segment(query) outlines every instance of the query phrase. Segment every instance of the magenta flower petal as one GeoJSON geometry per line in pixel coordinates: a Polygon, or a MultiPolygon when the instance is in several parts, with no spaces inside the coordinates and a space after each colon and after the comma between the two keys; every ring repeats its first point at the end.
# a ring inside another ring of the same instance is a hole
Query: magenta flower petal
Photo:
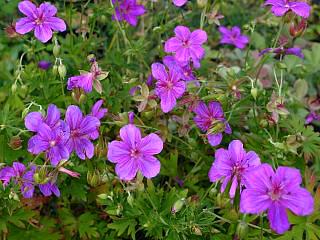
{"type": "Polygon", "coordinates": [[[285,207],[284,207],[279,204],[275,204],[271,205],[268,211],[268,218],[270,222],[270,227],[278,233],[278,234],[282,234],[288,230],[290,226],[288,219],[288,218],[285,207]]]}
{"type": "Polygon", "coordinates": [[[211,146],[216,146],[220,144],[222,140],[223,136],[222,133],[219,133],[215,134],[209,134],[207,135],[208,141],[211,146]]]}
{"type": "Polygon", "coordinates": [[[191,44],[195,44],[200,45],[205,43],[206,41],[207,43],[207,33],[204,31],[199,29],[194,31],[191,34],[190,38],[190,42],[191,44]]]}
{"type": "Polygon", "coordinates": [[[15,29],[17,33],[21,34],[25,34],[31,31],[35,28],[36,25],[35,25],[34,21],[30,20],[30,18],[26,17],[25,17],[18,20],[15,25],[15,29]]]}
{"type": "Polygon", "coordinates": [[[37,132],[37,131],[39,127],[43,122],[43,117],[41,113],[39,112],[32,112],[28,114],[27,114],[25,118],[25,125],[28,130],[35,132],[37,132]]]}
{"type": "Polygon", "coordinates": [[[37,14],[37,9],[35,5],[30,1],[23,1],[18,4],[19,11],[25,15],[30,18],[36,18],[37,14]]]}
{"type": "Polygon", "coordinates": [[[186,4],[187,2],[187,0],[172,0],[173,4],[178,7],[180,7],[186,4]]]}
{"type": "Polygon", "coordinates": [[[79,107],[72,105],[70,105],[67,109],[65,116],[67,124],[68,124],[71,129],[75,129],[79,124],[80,126],[81,121],[83,117],[83,115],[79,107]]]}
{"type": "Polygon", "coordinates": [[[129,161],[130,159],[130,155],[131,151],[129,146],[124,142],[120,141],[112,141],[108,146],[108,150],[107,157],[110,162],[116,163],[124,161],[129,161]]]}
{"type": "Polygon", "coordinates": [[[182,41],[186,41],[190,39],[191,32],[190,31],[188,27],[182,26],[177,26],[174,30],[175,33],[178,39],[182,41]]]}
{"type": "Polygon", "coordinates": [[[151,65],[151,69],[153,77],[158,80],[165,81],[167,80],[168,76],[168,74],[166,70],[164,65],[159,63],[154,63],[151,65]]]}
{"type": "Polygon", "coordinates": [[[39,9],[42,14],[48,17],[52,17],[57,14],[57,8],[53,5],[49,3],[45,3],[47,2],[40,4],[39,9]]]}
{"type": "Polygon", "coordinates": [[[268,196],[261,194],[261,192],[254,190],[248,190],[244,191],[241,193],[241,197],[240,208],[241,212],[245,213],[247,212],[253,214],[260,214],[265,211],[270,207],[272,202],[268,196]]]}
{"type": "Polygon", "coordinates": [[[44,24],[48,26],[50,28],[55,31],[59,31],[62,32],[66,30],[66,26],[65,22],[61,19],[56,17],[51,17],[47,19],[46,20],[44,24]]]}
{"type": "Polygon", "coordinates": [[[163,147],[163,142],[161,138],[157,135],[152,133],[147,136],[141,139],[141,141],[139,147],[140,149],[143,154],[148,155],[153,155],[158,154],[162,151],[163,147]]]}
{"type": "Polygon", "coordinates": [[[116,173],[122,181],[123,180],[129,181],[131,180],[136,176],[138,169],[138,167],[136,161],[132,161],[131,159],[128,161],[118,162],[120,163],[116,164],[115,171],[116,173]]]}
{"type": "Polygon", "coordinates": [[[48,107],[47,112],[47,116],[45,120],[46,123],[50,126],[54,126],[60,119],[60,112],[58,108],[53,104],[50,104],[48,107]]]}
{"type": "Polygon", "coordinates": [[[311,8],[308,4],[309,3],[303,2],[289,2],[290,8],[293,12],[300,16],[304,18],[308,18],[310,14],[311,8]]]}
{"type": "Polygon", "coordinates": [[[164,48],[165,52],[174,52],[181,48],[181,42],[178,38],[174,37],[173,37],[169,39],[165,42],[165,44],[164,48]]]}
{"type": "Polygon", "coordinates": [[[48,42],[52,37],[52,31],[49,26],[45,25],[37,25],[34,30],[35,37],[39,40],[44,43],[48,42]]]}
{"type": "Polygon", "coordinates": [[[138,128],[133,124],[128,124],[120,129],[120,136],[123,142],[124,142],[129,146],[134,146],[141,141],[141,133],[139,128],[138,128]]]}
{"type": "Polygon", "coordinates": [[[141,158],[140,170],[143,176],[144,176],[147,178],[152,178],[159,174],[161,165],[159,160],[153,156],[147,155],[141,158]]]}
{"type": "Polygon", "coordinates": [[[74,140],[75,142],[75,151],[77,155],[80,159],[85,160],[86,158],[91,159],[94,155],[94,146],[90,140],[84,137],[79,137],[74,140]]]}

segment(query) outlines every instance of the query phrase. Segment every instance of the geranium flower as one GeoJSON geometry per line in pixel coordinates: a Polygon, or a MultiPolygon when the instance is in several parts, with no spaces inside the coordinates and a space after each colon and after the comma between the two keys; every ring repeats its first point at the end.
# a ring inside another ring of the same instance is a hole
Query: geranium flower
{"type": "Polygon", "coordinates": [[[196,124],[202,131],[206,133],[210,146],[216,146],[220,144],[222,140],[223,136],[223,132],[228,133],[226,134],[231,134],[232,131],[229,124],[225,119],[224,114],[222,107],[220,103],[215,101],[208,104],[208,107],[204,102],[200,101],[194,111],[196,114],[194,120],[196,124]]]}
{"type": "Polygon", "coordinates": [[[241,30],[239,27],[235,26],[230,29],[227,28],[223,26],[221,26],[219,27],[219,31],[221,34],[220,44],[226,44],[233,45],[237,48],[241,49],[245,48],[248,43],[249,43],[249,39],[247,36],[243,35],[241,35],[241,30]]]}
{"type": "Polygon", "coordinates": [[[80,75],[75,76],[68,78],[67,89],[70,90],[77,88],[83,89],[85,93],[88,93],[92,91],[93,87],[97,92],[101,94],[102,92],[101,80],[105,79],[108,75],[108,72],[106,72],[102,71],[98,64],[95,60],[91,60],[91,67],[90,72],[82,71],[80,71],[80,75]]]}
{"type": "Polygon", "coordinates": [[[135,0],[112,0],[112,2],[115,6],[115,13],[112,17],[113,20],[121,21],[125,21],[129,23],[130,25],[135,26],[137,25],[138,21],[138,16],[143,15],[146,11],[145,7],[142,5],[138,5],[135,0]]]}
{"type": "Polygon", "coordinates": [[[69,152],[66,144],[70,136],[70,130],[68,126],[63,122],[59,128],[51,129],[47,124],[43,123],[39,126],[37,134],[29,139],[28,144],[28,151],[34,154],[38,154],[45,151],[47,159],[49,159],[52,165],[56,167],[62,159],[67,160],[69,157],[69,152]]]}
{"type": "Polygon", "coordinates": [[[32,198],[33,196],[35,187],[34,186],[34,176],[33,178],[36,168],[35,166],[32,166],[30,170],[25,173],[22,177],[22,183],[20,189],[21,192],[24,198],[32,198]]]}
{"type": "Polygon", "coordinates": [[[283,55],[281,56],[290,55],[294,55],[302,59],[304,58],[304,54],[302,52],[301,48],[296,47],[292,48],[286,48],[282,46],[283,47],[275,48],[267,48],[263,50],[259,53],[259,56],[263,55],[269,52],[275,53],[277,55],[283,55]]]}
{"type": "MultiPolygon", "coordinates": [[[[103,100],[99,100],[92,106],[90,115],[97,118],[99,120],[105,117],[108,111],[108,109],[106,108],[101,108],[102,104],[103,104],[103,100]]],[[[96,131],[93,132],[90,136],[91,139],[97,139],[99,136],[99,127],[97,127],[96,131]]]]}
{"type": "Polygon", "coordinates": [[[186,86],[185,87],[185,82],[180,80],[181,78],[179,73],[171,68],[168,73],[164,65],[160,63],[155,63],[151,65],[152,70],[152,74],[155,79],[157,79],[156,87],[155,91],[157,95],[161,100],[161,108],[164,113],[166,113],[170,111],[174,108],[176,104],[176,100],[184,94],[186,86]]]}
{"type": "Polygon", "coordinates": [[[0,180],[3,181],[3,185],[6,186],[10,182],[11,178],[18,178],[22,177],[22,176],[25,171],[25,166],[21,163],[17,162],[13,162],[12,167],[5,167],[0,170],[0,180]]]}
{"type": "Polygon", "coordinates": [[[268,209],[268,218],[272,229],[280,235],[289,229],[290,225],[287,214],[286,209],[288,209],[297,215],[302,216],[310,215],[314,210],[314,201],[312,195],[305,189],[299,186],[302,182],[301,174],[298,169],[287,167],[279,167],[275,173],[269,164],[263,164],[246,175],[246,182],[245,184],[246,188],[241,192],[240,209],[241,213],[260,214],[268,209]]]}
{"type": "Polygon", "coordinates": [[[181,7],[187,3],[187,0],[172,0],[173,4],[178,7],[181,7]]]}
{"type": "Polygon", "coordinates": [[[56,197],[60,197],[60,191],[56,184],[54,182],[50,181],[45,184],[39,184],[38,186],[42,194],[47,197],[52,195],[53,193],[56,197]]]}
{"type": "Polygon", "coordinates": [[[44,60],[42,60],[38,62],[38,67],[43,70],[48,70],[51,66],[51,62],[44,60]]]}
{"type": "Polygon", "coordinates": [[[215,160],[209,172],[209,178],[211,182],[222,181],[221,192],[224,192],[229,182],[231,182],[231,185],[229,193],[231,199],[235,197],[236,190],[240,184],[240,192],[245,184],[246,179],[245,177],[248,172],[253,169],[260,164],[260,158],[255,152],[251,151],[247,152],[244,150],[242,142],[238,140],[233,140],[229,145],[228,149],[221,148],[215,151],[215,160]]]}
{"type": "Polygon", "coordinates": [[[200,85],[193,73],[192,69],[189,63],[186,65],[179,62],[172,56],[165,56],[163,59],[163,63],[170,69],[172,68],[180,74],[181,78],[182,79],[188,82],[188,81],[192,81],[194,82],[196,86],[198,86],[200,85]]]}
{"type": "Polygon", "coordinates": [[[57,11],[56,7],[49,3],[42,3],[38,8],[30,1],[23,1],[19,3],[18,7],[21,13],[23,13],[26,17],[19,19],[16,23],[15,27],[16,31],[20,34],[25,34],[33,30],[34,30],[34,34],[37,39],[44,43],[45,43],[51,39],[53,34],[52,31],[59,31],[61,32],[66,30],[66,24],[62,19],[55,17],[57,11]]]}
{"type": "Polygon", "coordinates": [[[163,142],[159,136],[152,133],[142,139],[141,133],[139,128],[132,124],[128,124],[120,129],[120,135],[121,141],[113,141],[109,144],[107,156],[109,161],[116,164],[115,170],[120,179],[129,181],[133,179],[139,170],[145,178],[151,178],[156,176],[160,170],[160,161],[152,155],[158,154],[162,151],[163,147],[163,142]]]}
{"type": "Polygon", "coordinates": [[[311,8],[308,3],[304,2],[296,2],[288,0],[267,0],[264,5],[268,6],[268,5],[272,6],[271,9],[272,12],[275,16],[280,17],[284,15],[288,12],[291,11],[300,16],[304,18],[308,18],[310,14],[311,8]]]}
{"type": "Polygon", "coordinates": [[[37,132],[39,127],[44,123],[48,125],[50,128],[54,129],[60,126],[61,124],[60,116],[60,112],[56,105],[52,104],[51,103],[48,107],[46,116],[44,116],[39,112],[31,112],[27,114],[24,121],[25,121],[25,125],[28,130],[33,132],[37,132]]]}
{"type": "Polygon", "coordinates": [[[65,120],[68,125],[70,129],[70,137],[66,143],[66,147],[68,148],[70,155],[74,151],[80,159],[84,160],[87,158],[91,159],[94,154],[94,144],[89,140],[94,140],[98,137],[96,133],[97,130],[100,125],[100,122],[98,118],[89,115],[84,117],[79,107],[72,105],[67,108],[65,116],[65,120]]]}
{"type": "Polygon", "coordinates": [[[206,32],[200,29],[190,32],[189,28],[182,26],[177,26],[174,31],[176,36],[171,38],[165,42],[165,47],[164,45],[165,52],[170,53],[174,53],[175,59],[185,65],[187,65],[192,60],[194,67],[199,68],[200,66],[200,61],[205,55],[205,51],[202,46],[207,40],[207,36],[206,32]]]}

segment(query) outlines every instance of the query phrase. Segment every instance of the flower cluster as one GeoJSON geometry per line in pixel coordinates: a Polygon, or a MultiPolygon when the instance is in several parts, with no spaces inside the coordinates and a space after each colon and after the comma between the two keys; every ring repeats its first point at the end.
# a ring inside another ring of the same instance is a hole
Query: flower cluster
{"type": "Polygon", "coordinates": [[[96,139],[100,136],[98,131],[100,124],[100,119],[104,117],[107,112],[106,108],[101,110],[102,100],[99,100],[92,108],[92,113],[84,117],[79,107],[72,105],[67,108],[64,121],[60,119],[60,111],[55,105],[50,104],[48,108],[47,115],[43,116],[40,112],[30,112],[25,118],[25,125],[28,130],[37,133],[29,139],[28,146],[28,151],[33,154],[39,154],[43,152],[46,154],[46,158],[50,161],[53,166],[57,166],[61,160],[68,160],[70,155],[74,151],[80,159],[93,158],[94,152],[94,147],[91,141],[96,139]]]}
{"type": "Polygon", "coordinates": [[[238,140],[234,140],[229,145],[228,150],[221,148],[215,152],[215,160],[209,172],[209,179],[213,182],[222,181],[221,190],[223,192],[231,181],[229,194],[231,199],[235,197],[237,189],[241,197],[240,202],[240,209],[241,213],[260,214],[267,210],[271,228],[278,233],[281,234],[288,230],[290,226],[286,211],[287,208],[297,215],[304,216],[309,215],[313,212],[314,202],[312,195],[307,190],[300,187],[302,180],[299,170],[288,167],[279,167],[275,172],[269,164],[261,164],[260,159],[256,153],[252,151],[246,152],[243,147],[243,144],[238,140]]]}

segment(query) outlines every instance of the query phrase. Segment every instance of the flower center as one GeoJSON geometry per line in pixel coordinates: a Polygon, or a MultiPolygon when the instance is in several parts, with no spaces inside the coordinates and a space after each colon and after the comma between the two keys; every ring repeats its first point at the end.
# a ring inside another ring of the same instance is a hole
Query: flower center
{"type": "Polygon", "coordinates": [[[140,154],[139,150],[135,149],[132,149],[130,153],[130,157],[133,158],[137,159],[138,158],[139,158],[141,154],[140,154]]]}
{"type": "Polygon", "coordinates": [[[182,46],[186,48],[190,47],[189,46],[189,41],[188,40],[184,40],[182,43],[182,46]]]}
{"type": "Polygon", "coordinates": [[[272,200],[273,201],[277,201],[281,198],[282,194],[282,190],[280,186],[275,186],[268,194],[272,200]]]}
{"type": "Polygon", "coordinates": [[[56,141],[52,140],[51,142],[50,140],[50,147],[54,147],[56,145],[56,141]]]}
{"type": "Polygon", "coordinates": [[[38,25],[42,25],[44,21],[44,18],[42,14],[35,20],[35,23],[38,25]]]}
{"type": "Polygon", "coordinates": [[[235,165],[233,168],[233,172],[234,176],[238,178],[239,181],[244,170],[244,167],[241,165],[235,165]]]}
{"type": "Polygon", "coordinates": [[[167,89],[170,90],[173,88],[173,84],[172,81],[168,81],[167,84],[167,89]]]}

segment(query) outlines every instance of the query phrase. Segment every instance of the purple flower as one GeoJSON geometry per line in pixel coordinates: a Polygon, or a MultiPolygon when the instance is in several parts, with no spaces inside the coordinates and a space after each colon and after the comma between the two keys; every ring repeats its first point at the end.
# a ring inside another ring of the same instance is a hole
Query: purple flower
{"type": "Polygon", "coordinates": [[[311,214],[314,209],[314,201],[311,194],[305,189],[299,186],[302,182],[301,174],[298,169],[287,167],[279,167],[275,173],[269,164],[263,164],[246,175],[246,187],[241,194],[240,209],[241,213],[260,214],[268,209],[268,218],[270,223],[270,227],[279,234],[281,234],[288,230],[290,226],[286,210],[288,209],[297,215],[303,216],[311,214]]]}
{"type": "Polygon", "coordinates": [[[68,149],[70,154],[74,151],[80,159],[84,160],[87,158],[91,159],[94,154],[94,146],[90,140],[95,140],[98,136],[97,132],[96,132],[100,125],[100,122],[98,118],[89,115],[84,117],[79,107],[72,105],[67,108],[65,120],[68,125],[70,129],[70,137],[65,145],[68,149]]]}
{"type": "Polygon", "coordinates": [[[310,14],[311,8],[306,2],[295,2],[288,0],[267,0],[264,5],[268,6],[268,5],[272,6],[271,9],[272,12],[275,16],[279,17],[284,15],[288,12],[291,11],[300,16],[304,18],[308,18],[310,14]]]}
{"type": "Polygon", "coordinates": [[[0,170],[0,180],[3,181],[3,185],[5,186],[10,182],[11,178],[18,178],[22,177],[22,176],[25,171],[25,166],[21,163],[17,162],[13,162],[12,167],[5,167],[0,170]]]}
{"type": "Polygon", "coordinates": [[[135,0],[112,0],[112,2],[115,6],[115,13],[112,17],[113,20],[121,21],[125,21],[129,23],[130,25],[135,26],[137,25],[138,21],[138,16],[143,15],[146,11],[145,7],[142,5],[138,5],[135,0]]]}
{"type": "Polygon", "coordinates": [[[320,115],[315,112],[316,111],[312,111],[306,116],[305,120],[305,124],[309,124],[313,122],[314,121],[320,121],[320,115]]]}
{"type": "Polygon", "coordinates": [[[32,166],[30,170],[25,173],[22,178],[22,183],[20,188],[21,190],[21,192],[24,198],[31,198],[33,197],[34,189],[34,178],[33,178],[36,168],[35,166],[32,166]]]}
{"type": "Polygon", "coordinates": [[[166,56],[163,58],[163,62],[169,69],[173,69],[179,73],[181,78],[182,79],[186,81],[195,81],[193,82],[197,85],[195,86],[199,86],[199,83],[194,75],[191,67],[189,64],[189,63],[186,65],[179,63],[181,62],[176,61],[174,57],[172,56],[166,56]]]}
{"type": "Polygon", "coordinates": [[[101,108],[102,105],[104,101],[103,100],[99,100],[92,106],[91,110],[91,114],[90,115],[94,117],[95,117],[100,120],[101,119],[105,117],[108,112],[108,109],[106,108],[101,108]]]}
{"type": "Polygon", "coordinates": [[[51,62],[44,60],[42,60],[38,62],[38,67],[43,70],[46,70],[50,68],[51,64],[51,62]]]}
{"type": "MultiPolygon", "coordinates": [[[[102,104],[103,104],[103,100],[100,100],[96,102],[92,107],[90,115],[97,118],[99,120],[105,117],[108,111],[108,109],[106,108],[101,108],[102,104]]],[[[97,139],[99,136],[99,127],[97,127],[96,131],[90,134],[90,138],[93,139],[97,139]]]]}
{"type": "Polygon", "coordinates": [[[69,152],[66,144],[70,136],[70,131],[68,126],[63,122],[62,122],[61,126],[52,130],[48,125],[44,123],[39,126],[37,134],[29,139],[28,146],[28,151],[34,154],[38,154],[45,151],[47,159],[49,159],[52,165],[56,167],[62,159],[67,160],[69,157],[69,152]]]}
{"type": "Polygon", "coordinates": [[[84,90],[87,93],[91,92],[92,90],[93,85],[94,77],[93,73],[89,72],[88,73],[84,73],[80,75],[71,77],[68,79],[67,88],[69,90],[71,90],[75,88],[80,88],[84,90]]]}
{"type": "Polygon", "coordinates": [[[152,155],[158,154],[162,151],[163,147],[163,142],[159,136],[152,133],[143,138],[141,137],[141,133],[139,128],[132,124],[128,124],[120,129],[120,135],[121,141],[113,141],[109,144],[107,156],[109,161],[116,164],[115,170],[117,174],[121,180],[131,180],[137,175],[137,171],[141,171],[142,175],[148,178],[154,177],[159,173],[160,169],[160,161],[152,155]]]}
{"type": "Polygon", "coordinates": [[[176,36],[171,38],[166,41],[164,48],[167,53],[175,53],[175,59],[185,65],[187,65],[190,60],[192,60],[194,67],[199,68],[200,66],[200,61],[205,55],[205,51],[201,45],[207,41],[207,35],[205,31],[198,29],[191,33],[188,27],[182,26],[177,26],[174,31],[176,36]]]}
{"type": "Polygon", "coordinates": [[[38,186],[42,194],[47,197],[52,195],[52,192],[56,197],[60,197],[60,193],[59,189],[55,183],[51,181],[50,181],[45,184],[39,184],[38,186]]]}
{"type": "Polygon", "coordinates": [[[282,46],[283,47],[275,48],[276,49],[271,48],[267,48],[263,50],[259,53],[259,56],[263,55],[269,52],[275,53],[275,54],[284,56],[287,55],[294,55],[302,59],[304,58],[304,54],[302,52],[301,48],[296,47],[292,48],[285,48],[282,46]]]}
{"type": "Polygon", "coordinates": [[[206,133],[208,140],[211,146],[218,146],[221,142],[223,137],[222,133],[224,132],[230,135],[232,131],[230,126],[224,117],[224,113],[222,107],[220,103],[215,101],[208,104],[208,107],[202,100],[194,110],[196,114],[194,120],[196,124],[202,131],[206,133]]]}
{"type": "Polygon", "coordinates": [[[33,30],[34,30],[34,34],[37,39],[44,43],[45,43],[51,39],[53,34],[52,31],[66,31],[66,26],[65,22],[61,19],[53,16],[55,16],[57,12],[57,8],[49,3],[42,3],[38,8],[30,1],[23,1],[19,3],[18,7],[21,13],[22,13],[26,16],[18,20],[15,26],[16,31],[20,34],[25,34],[33,30]]]}
{"type": "Polygon", "coordinates": [[[237,140],[233,140],[229,145],[228,149],[221,148],[215,151],[215,160],[209,172],[209,178],[211,182],[222,181],[221,192],[224,192],[229,182],[231,182],[231,185],[229,193],[230,198],[234,198],[238,185],[240,185],[240,192],[245,183],[245,177],[248,172],[260,164],[260,158],[256,153],[252,151],[246,152],[241,141],[237,140]]]}
{"type": "Polygon", "coordinates": [[[221,26],[219,27],[219,31],[221,34],[220,44],[226,44],[233,45],[237,48],[241,49],[245,48],[248,43],[249,43],[249,39],[247,36],[243,35],[241,35],[241,29],[237,26],[235,26],[230,29],[227,28],[223,26],[221,26]]]}
{"type": "Polygon", "coordinates": [[[43,116],[40,112],[32,112],[28,114],[25,118],[25,125],[27,129],[33,132],[37,132],[40,125],[41,126],[43,122],[44,123],[48,125],[49,127],[54,129],[55,128],[59,127],[61,123],[60,116],[60,112],[58,108],[53,104],[49,104],[47,111],[47,116],[43,116]]]}
{"type": "Polygon", "coordinates": [[[161,108],[164,113],[166,113],[170,111],[174,108],[176,104],[176,100],[182,96],[184,94],[186,86],[185,87],[185,82],[180,80],[180,74],[178,74],[176,70],[170,69],[169,69],[168,73],[164,65],[159,63],[155,63],[151,65],[152,70],[152,74],[155,79],[157,79],[156,87],[155,91],[157,95],[161,100],[161,108]]]}
{"type": "Polygon", "coordinates": [[[100,80],[101,80],[105,79],[108,75],[108,73],[101,70],[97,62],[96,62],[94,58],[91,62],[92,66],[91,64],[90,72],[83,71],[79,71],[82,73],[79,75],[68,78],[67,89],[70,90],[77,88],[83,89],[85,93],[88,93],[92,91],[93,87],[97,92],[101,94],[102,92],[102,88],[100,80]]]}
{"type": "Polygon", "coordinates": [[[178,7],[181,7],[187,3],[187,0],[172,0],[173,4],[178,7]]]}

